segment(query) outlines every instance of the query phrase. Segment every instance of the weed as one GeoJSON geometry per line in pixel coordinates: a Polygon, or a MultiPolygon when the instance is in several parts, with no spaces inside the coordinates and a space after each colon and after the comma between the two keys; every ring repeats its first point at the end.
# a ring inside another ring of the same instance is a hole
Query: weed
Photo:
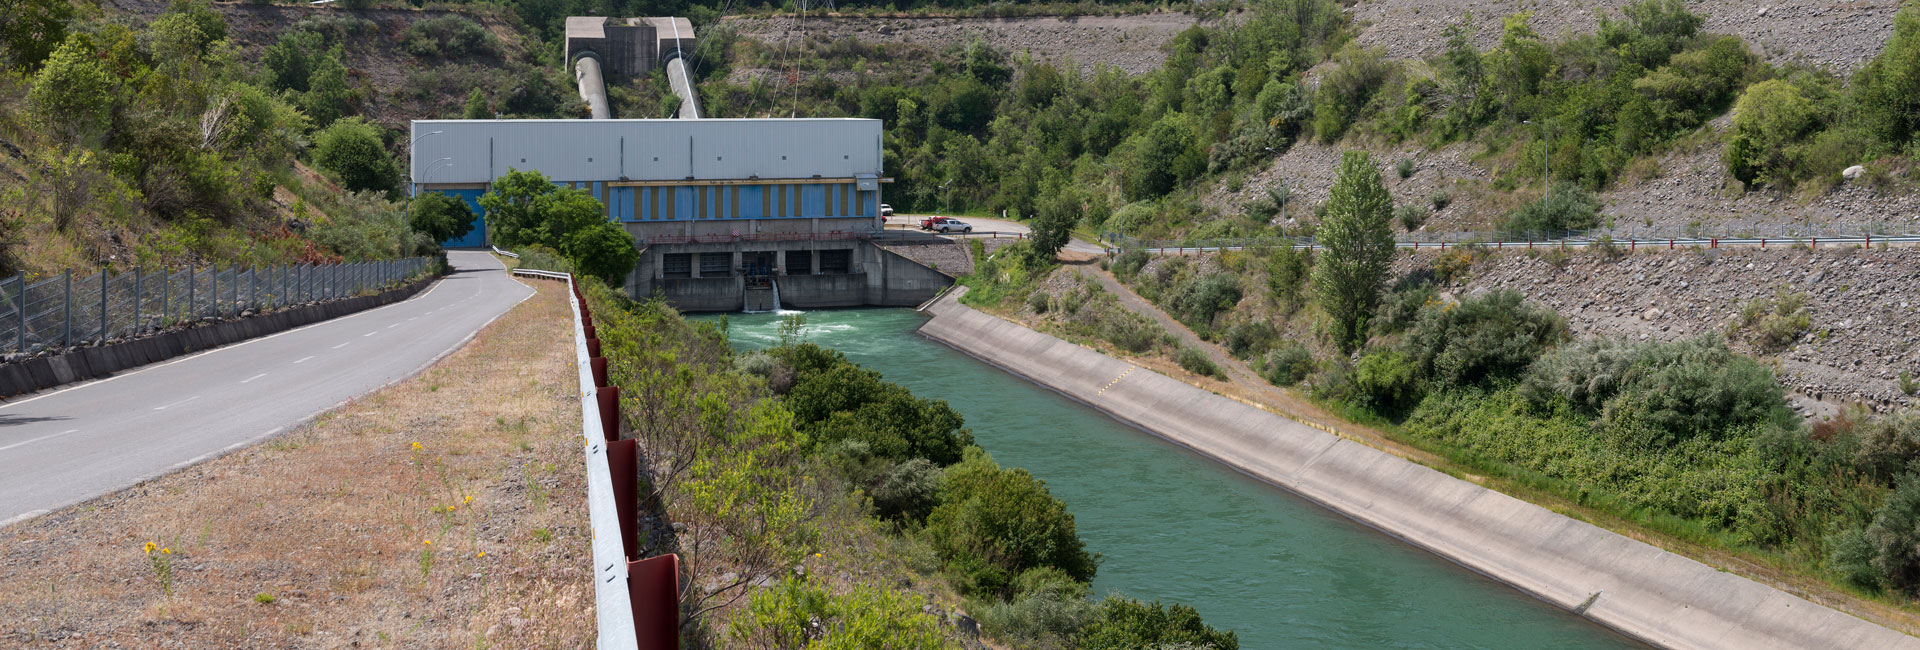
{"type": "Polygon", "coordinates": [[[1902,371],[1899,375],[1899,386],[1901,391],[1907,395],[1912,396],[1920,392],[1920,381],[1916,381],[1913,377],[1912,373],[1907,371],[1902,371]]]}
{"type": "Polygon", "coordinates": [[[1396,167],[1396,172],[1401,179],[1406,179],[1411,177],[1415,170],[1415,166],[1414,161],[1410,158],[1406,158],[1399,161],[1396,167]]]}
{"type": "Polygon", "coordinates": [[[253,601],[259,604],[272,604],[276,602],[276,597],[268,593],[263,592],[255,594],[253,601]]]}
{"type": "Polygon", "coordinates": [[[544,543],[552,541],[553,535],[548,529],[540,528],[532,531],[531,535],[534,540],[544,543]]]}
{"type": "Polygon", "coordinates": [[[169,547],[160,546],[157,542],[148,541],[144,546],[145,552],[156,579],[165,594],[171,596],[173,589],[173,553],[169,547]]]}
{"type": "Polygon", "coordinates": [[[423,540],[423,547],[419,552],[417,559],[423,580],[429,576],[435,561],[435,553],[432,547],[432,540],[423,540]]]}

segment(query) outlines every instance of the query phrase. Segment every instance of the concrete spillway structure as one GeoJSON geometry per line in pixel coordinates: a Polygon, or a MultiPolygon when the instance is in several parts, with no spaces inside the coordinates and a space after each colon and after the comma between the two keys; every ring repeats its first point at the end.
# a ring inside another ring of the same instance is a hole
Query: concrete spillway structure
{"type": "Polygon", "coordinates": [[[658,68],[666,68],[671,88],[682,101],[676,115],[683,120],[702,118],[697,95],[685,57],[693,51],[695,41],[693,27],[686,18],[639,18],[617,19],[575,16],[566,20],[565,52],[567,61],[573,66],[580,97],[588,104],[593,119],[612,119],[605,91],[604,74],[627,75],[642,74],[658,68]]]}

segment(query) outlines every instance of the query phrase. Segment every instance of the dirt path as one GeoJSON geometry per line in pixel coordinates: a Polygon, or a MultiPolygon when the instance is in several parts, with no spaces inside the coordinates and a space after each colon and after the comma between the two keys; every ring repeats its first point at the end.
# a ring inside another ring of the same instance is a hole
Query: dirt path
{"type": "Polygon", "coordinates": [[[252,647],[415,647],[588,648],[593,636],[588,539],[579,461],[573,349],[556,336],[569,324],[564,288],[542,283],[539,292],[423,374],[319,417],[316,421],[270,440],[0,532],[0,647],[252,647]]]}

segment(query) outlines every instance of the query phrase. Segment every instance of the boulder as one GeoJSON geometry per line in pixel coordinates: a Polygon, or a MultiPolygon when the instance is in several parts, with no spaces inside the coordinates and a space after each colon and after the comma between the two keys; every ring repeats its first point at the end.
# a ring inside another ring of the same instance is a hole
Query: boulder
{"type": "Polygon", "coordinates": [[[1850,180],[1854,180],[1860,178],[1865,172],[1864,166],[1860,165],[1854,165],[1843,170],[1842,174],[1845,179],[1850,180]]]}

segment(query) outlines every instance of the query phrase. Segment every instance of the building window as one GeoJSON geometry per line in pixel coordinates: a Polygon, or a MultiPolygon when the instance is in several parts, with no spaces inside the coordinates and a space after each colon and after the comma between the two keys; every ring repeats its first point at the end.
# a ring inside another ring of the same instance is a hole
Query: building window
{"type": "Polygon", "coordinates": [[[812,250],[788,250],[785,255],[785,275],[812,275],[812,250]]]}
{"type": "Polygon", "coordinates": [[[738,186],[732,186],[730,189],[730,202],[732,210],[732,218],[740,218],[740,198],[741,188],[738,186]]]}
{"type": "Polygon", "coordinates": [[[646,213],[647,219],[652,220],[658,220],[662,218],[659,209],[659,202],[660,188],[656,187],[645,188],[648,196],[648,205],[646,213]]]}
{"type": "Polygon", "coordinates": [[[761,204],[759,214],[762,218],[772,216],[770,209],[771,205],[769,187],[760,185],[757,189],[760,196],[761,204]]]}
{"type": "Polygon", "coordinates": [[[851,250],[831,250],[819,251],[819,269],[822,274],[845,274],[851,271],[851,250]]]}
{"type": "Polygon", "coordinates": [[[802,186],[797,184],[792,186],[793,198],[793,216],[796,217],[804,216],[804,211],[802,203],[802,194],[801,190],[802,186]]]}
{"type": "Polygon", "coordinates": [[[698,254],[700,273],[702,277],[730,277],[732,273],[732,261],[733,253],[729,252],[698,254]]]}
{"type": "Polygon", "coordinates": [[[776,204],[778,205],[777,212],[777,217],[788,217],[787,185],[775,185],[777,197],[776,204]]]}
{"type": "Polygon", "coordinates": [[[662,277],[667,278],[692,278],[692,253],[669,253],[662,256],[662,277]]]}
{"type": "Polygon", "coordinates": [[[666,204],[661,219],[677,220],[678,218],[675,202],[676,204],[677,188],[667,187],[662,190],[666,196],[666,204]]]}

